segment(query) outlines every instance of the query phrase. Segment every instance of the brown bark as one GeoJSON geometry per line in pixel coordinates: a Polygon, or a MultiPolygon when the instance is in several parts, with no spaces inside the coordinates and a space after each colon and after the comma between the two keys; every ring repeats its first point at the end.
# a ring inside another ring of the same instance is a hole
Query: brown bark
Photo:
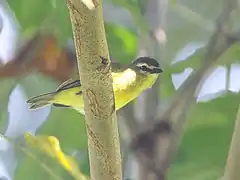
{"type": "Polygon", "coordinates": [[[102,4],[101,0],[95,0],[90,3],[91,7],[90,10],[86,4],[87,0],[82,1],[78,0],[67,0],[67,4],[70,12],[70,17],[72,22],[74,38],[76,49],[80,79],[81,79],[84,103],[86,126],[88,137],[88,144],[91,178],[94,180],[122,180],[120,148],[118,130],[116,118],[114,98],[112,83],[111,69],[107,43],[106,40],[102,12],[102,4]]]}

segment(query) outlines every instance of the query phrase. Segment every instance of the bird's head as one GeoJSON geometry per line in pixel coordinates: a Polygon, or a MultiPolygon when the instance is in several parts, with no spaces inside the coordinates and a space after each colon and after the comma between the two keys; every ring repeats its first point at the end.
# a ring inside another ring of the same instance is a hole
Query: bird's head
{"type": "Polygon", "coordinates": [[[143,74],[159,74],[163,72],[163,70],[161,69],[159,64],[157,60],[153,58],[147,57],[141,57],[137,58],[135,61],[134,60],[130,66],[130,68],[134,69],[135,71],[140,73],[143,74]]]}

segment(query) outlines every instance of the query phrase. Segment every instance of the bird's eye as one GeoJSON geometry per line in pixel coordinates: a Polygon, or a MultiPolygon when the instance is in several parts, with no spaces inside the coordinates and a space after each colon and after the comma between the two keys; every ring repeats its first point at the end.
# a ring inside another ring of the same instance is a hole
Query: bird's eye
{"type": "Polygon", "coordinates": [[[147,66],[143,65],[142,67],[141,65],[141,69],[144,71],[147,71],[148,67],[147,69],[147,66]]]}

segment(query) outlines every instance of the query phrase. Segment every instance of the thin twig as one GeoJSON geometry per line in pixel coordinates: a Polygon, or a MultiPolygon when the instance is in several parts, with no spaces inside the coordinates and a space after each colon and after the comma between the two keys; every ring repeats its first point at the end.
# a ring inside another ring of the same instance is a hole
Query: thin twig
{"type": "Polygon", "coordinates": [[[235,126],[234,130],[230,147],[228,155],[227,164],[226,162],[224,177],[223,175],[223,180],[239,180],[240,178],[240,170],[239,172],[240,164],[240,153],[239,155],[240,149],[240,139],[239,141],[240,133],[240,105],[237,114],[235,126]]]}

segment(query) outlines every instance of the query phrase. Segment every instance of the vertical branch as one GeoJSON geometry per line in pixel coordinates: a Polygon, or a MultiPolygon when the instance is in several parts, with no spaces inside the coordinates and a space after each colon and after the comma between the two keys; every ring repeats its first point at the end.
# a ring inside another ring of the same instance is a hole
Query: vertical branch
{"type": "Polygon", "coordinates": [[[227,163],[225,168],[225,172],[224,175],[223,180],[239,180],[240,178],[240,170],[239,172],[240,166],[240,153],[239,155],[240,149],[240,139],[239,141],[240,133],[240,105],[239,107],[236,119],[235,128],[233,134],[231,143],[228,156],[227,163]]]}
{"type": "Polygon", "coordinates": [[[82,1],[78,0],[67,0],[67,4],[70,12],[70,16],[72,24],[77,57],[80,78],[81,80],[84,103],[84,107],[87,133],[88,135],[88,144],[91,179],[96,180],[122,180],[121,165],[121,161],[119,139],[115,110],[114,96],[113,92],[111,70],[108,48],[105,35],[102,12],[102,4],[101,0],[86,0],[82,1]]]}

